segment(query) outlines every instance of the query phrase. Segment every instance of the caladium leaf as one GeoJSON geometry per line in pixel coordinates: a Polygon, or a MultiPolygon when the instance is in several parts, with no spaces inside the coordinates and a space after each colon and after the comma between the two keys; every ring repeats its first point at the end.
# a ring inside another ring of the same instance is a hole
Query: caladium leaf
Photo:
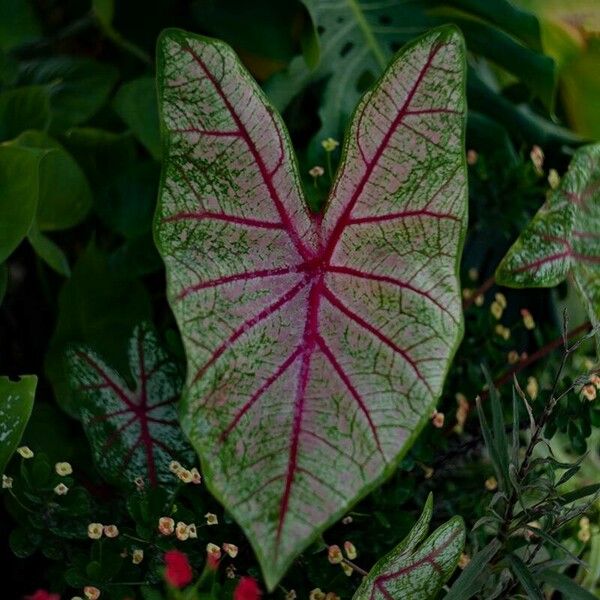
{"type": "Polygon", "coordinates": [[[355,593],[353,600],[390,600],[400,598],[404,600],[427,600],[433,598],[452,574],[456,567],[464,546],[465,536],[464,523],[460,517],[454,517],[434,531],[425,541],[432,515],[433,501],[431,493],[427,500],[423,513],[409,534],[398,546],[376,563],[355,593]]]}
{"type": "Polygon", "coordinates": [[[502,285],[514,287],[552,287],[563,281],[571,273],[593,325],[600,324],[600,144],[583,146],[575,154],[558,188],[550,192],[546,202],[527,226],[499,265],[496,274],[497,281],[502,285]]]}
{"type": "Polygon", "coordinates": [[[390,474],[429,416],[441,391],[445,374],[463,331],[457,271],[466,218],[466,180],[463,143],[465,113],[463,40],[453,27],[431,32],[405,48],[358,106],[344,145],[341,164],[324,214],[310,214],[303,199],[291,143],[281,119],[226,44],[172,29],[163,34],[158,50],[159,101],[166,156],[157,215],[156,242],[166,264],[169,298],[183,337],[188,363],[188,377],[183,399],[182,425],[201,456],[208,485],[244,528],[260,560],[268,587],[273,588],[291,561],[323,529],[390,474]]]}
{"type": "Polygon", "coordinates": [[[37,381],[37,377],[32,375],[22,377],[17,381],[12,381],[5,377],[0,377],[0,473],[2,475],[10,458],[18,446],[32,411],[37,381]]]}
{"type": "Polygon", "coordinates": [[[107,480],[128,486],[132,485],[139,476],[152,485],[175,483],[169,468],[170,461],[177,460],[189,465],[193,458],[193,452],[182,436],[177,417],[177,407],[182,381],[180,370],[160,346],[153,330],[145,324],[136,327],[130,342],[129,351],[130,369],[135,385],[132,390],[123,378],[94,352],[83,347],[69,349],[67,359],[69,376],[84,428],[93,450],[97,465],[107,480]]]}

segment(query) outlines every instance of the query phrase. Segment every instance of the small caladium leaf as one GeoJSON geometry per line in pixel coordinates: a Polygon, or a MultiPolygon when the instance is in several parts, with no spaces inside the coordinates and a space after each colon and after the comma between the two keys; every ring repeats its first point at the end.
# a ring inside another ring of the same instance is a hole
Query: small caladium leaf
{"type": "Polygon", "coordinates": [[[5,377],[0,377],[0,473],[2,475],[10,458],[18,446],[32,411],[37,381],[37,377],[32,375],[22,377],[17,381],[12,381],[5,377]]]}
{"type": "Polygon", "coordinates": [[[157,217],[156,241],[167,267],[169,299],[181,330],[188,361],[188,377],[183,400],[182,425],[201,456],[208,485],[244,528],[260,560],[268,587],[273,588],[297,553],[350,506],[391,473],[432,412],[463,329],[457,270],[466,220],[466,181],[463,141],[465,113],[463,40],[453,27],[433,31],[405,48],[358,106],[343,148],[341,165],[324,213],[310,214],[304,201],[291,143],[281,119],[226,44],[172,29],[163,34],[158,49],[159,104],[166,156],[157,217]]]}
{"type": "Polygon", "coordinates": [[[600,143],[580,148],[575,154],[566,173],[557,189],[549,193],[548,199],[522,233],[500,264],[496,273],[496,280],[502,285],[513,287],[551,287],[559,284],[571,273],[593,324],[600,324],[600,143]]]}
{"type": "Polygon", "coordinates": [[[117,484],[131,485],[138,476],[152,485],[174,483],[173,476],[169,471],[169,461],[176,460],[189,465],[193,459],[193,452],[183,438],[177,418],[177,407],[182,381],[180,370],[160,347],[155,332],[145,324],[136,327],[130,342],[129,352],[130,368],[135,385],[132,390],[122,376],[109,366],[95,353],[83,347],[69,349],[67,360],[70,380],[81,418],[98,466],[106,479],[117,484]]]}
{"type": "Polygon", "coordinates": [[[427,500],[423,513],[408,535],[398,546],[376,563],[355,593],[353,600],[390,600],[394,599],[413,600],[427,600],[436,597],[437,593],[452,574],[456,567],[464,546],[465,538],[464,523],[460,517],[454,517],[434,531],[425,541],[432,515],[433,500],[431,493],[427,500]]]}

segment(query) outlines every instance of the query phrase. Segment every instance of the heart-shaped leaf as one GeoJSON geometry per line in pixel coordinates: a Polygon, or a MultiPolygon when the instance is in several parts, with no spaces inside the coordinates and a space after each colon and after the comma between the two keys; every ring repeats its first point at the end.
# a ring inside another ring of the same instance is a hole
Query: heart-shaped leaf
{"type": "Polygon", "coordinates": [[[457,271],[466,218],[466,180],[463,143],[465,113],[463,41],[456,29],[443,27],[406,47],[358,106],[344,145],[341,165],[324,214],[310,214],[303,199],[290,140],[280,118],[226,44],[172,29],[162,35],[158,53],[160,111],[166,153],[155,236],[167,269],[169,299],[182,333],[188,360],[188,378],[183,400],[183,426],[202,458],[209,486],[244,528],[260,560],[268,587],[273,588],[297,553],[350,506],[389,475],[431,414],[463,329],[457,271]]]}
{"type": "Polygon", "coordinates": [[[502,285],[514,287],[551,287],[559,284],[571,273],[593,325],[600,324],[600,143],[580,148],[575,154],[558,188],[550,193],[545,203],[521,234],[500,264],[496,273],[496,280],[502,285]]]}
{"type": "Polygon", "coordinates": [[[86,434],[92,447],[98,467],[107,480],[131,487],[137,477],[141,477],[152,485],[175,482],[169,470],[169,462],[176,459],[190,465],[194,454],[182,437],[177,417],[177,406],[182,380],[180,370],[161,348],[152,329],[146,324],[136,327],[130,342],[129,351],[130,368],[135,384],[134,390],[130,388],[124,379],[91,350],[84,348],[69,349],[68,356],[69,376],[86,434]]]}
{"type": "Polygon", "coordinates": [[[5,377],[0,377],[0,474],[3,474],[9,460],[20,441],[32,411],[37,381],[37,376],[23,376],[19,381],[12,381],[5,377]]]}
{"type": "Polygon", "coordinates": [[[354,595],[353,600],[428,600],[434,597],[451,575],[456,567],[464,545],[465,537],[464,523],[460,517],[454,517],[434,531],[425,541],[432,515],[433,501],[431,493],[427,500],[423,513],[406,538],[388,554],[377,562],[366,577],[354,595]]]}

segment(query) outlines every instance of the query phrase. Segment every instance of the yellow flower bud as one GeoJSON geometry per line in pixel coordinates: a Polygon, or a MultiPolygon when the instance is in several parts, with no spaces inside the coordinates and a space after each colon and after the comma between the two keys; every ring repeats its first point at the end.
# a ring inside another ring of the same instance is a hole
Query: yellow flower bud
{"type": "Polygon", "coordinates": [[[174,520],[170,517],[161,517],[159,520],[158,529],[161,534],[167,536],[173,534],[175,528],[175,524],[174,520]]]}
{"type": "Polygon", "coordinates": [[[494,491],[498,488],[498,483],[495,477],[492,476],[485,480],[485,488],[489,491],[494,491]]]}
{"type": "Polygon", "coordinates": [[[356,548],[353,543],[349,541],[345,541],[344,544],[344,550],[348,559],[353,560],[357,558],[357,552],[356,548]]]}
{"type": "Polygon", "coordinates": [[[25,459],[30,459],[34,457],[34,453],[30,448],[26,446],[23,446],[18,448],[17,447],[17,451],[20,456],[25,459]]]}
{"type": "Polygon", "coordinates": [[[530,397],[534,400],[537,398],[539,391],[539,387],[536,377],[530,376],[527,380],[526,390],[530,397]]]}
{"type": "Polygon", "coordinates": [[[132,563],[136,565],[141,563],[143,561],[144,557],[144,551],[141,549],[134,549],[132,555],[132,563]]]}
{"type": "Polygon", "coordinates": [[[238,552],[238,548],[236,545],[229,543],[223,543],[222,547],[224,551],[228,554],[229,557],[234,558],[237,556],[238,552]]]}
{"type": "Polygon", "coordinates": [[[175,533],[178,540],[182,541],[186,541],[189,537],[188,527],[186,523],[185,523],[181,521],[176,524],[175,533]]]}
{"type": "Polygon", "coordinates": [[[87,599],[88,600],[96,600],[100,597],[101,593],[99,589],[93,586],[86,586],[84,589],[84,594],[87,599]]]}
{"type": "Polygon", "coordinates": [[[326,594],[322,592],[320,588],[314,588],[309,594],[309,600],[325,600],[326,596],[326,594]]]}
{"type": "Polygon", "coordinates": [[[65,495],[68,493],[69,489],[65,484],[61,483],[58,484],[58,485],[54,487],[54,490],[55,494],[60,495],[65,495]]]}
{"type": "Polygon", "coordinates": [[[55,464],[55,469],[56,473],[60,476],[67,476],[72,474],[73,470],[71,464],[68,462],[59,462],[55,464]]]}
{"type": "Polygon", "coordinates": [[[212,513],[206,513],[205,516],[206,520],[206,524],[210,526],[217,525],[218,525],[218,520],[217,515],[216,515],[212,513]]]}
{"type": "Polygon", "coordinates": [[[100,523],[89,523],[87,529],[88,537],[91,539],[101,539],[103,532],[103,525],[100,523]]]}
{"type": "Polygon", "coordinates": [[[321,143],[322,147],[324,148],[326,152],[331,152],[335,150],[339,145],[338,141],[330,137],[326,139],[324,139],[321,143]]]}
{"type": "Polygon", "coordinates": [[[340,564],[343,560],[343,556],[341,550],[338,545],[332,545],[328,547],[328,559],[331,564],[340,564]]]}
{"type": "Polygon", "coordinates": [[[113,524],[111,525],[107,525],[103,527],[104,534],[107,538],[111,538],[111,539],[116,537],[119,535],[119,531],[117,526],[113,524]]]}

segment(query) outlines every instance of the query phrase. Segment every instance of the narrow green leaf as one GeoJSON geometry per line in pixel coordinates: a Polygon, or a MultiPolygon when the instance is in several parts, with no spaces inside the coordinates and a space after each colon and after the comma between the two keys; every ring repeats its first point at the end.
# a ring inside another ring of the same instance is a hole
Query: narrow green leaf
{"type": "Polygon", "coordinates": [[[444,600],[468,600],[480,590],[480,579],[489,563],[494,557],[502,545],[498,539],[494,539],[481,550],[474,555],[465,569],[453,584],[448,593],[444,596],[444,600]]]}
{"type": "Polygon", "coordinates": [[[405,600],[427,600],[433,598],[452,574],[455,569],[464,545],[465,533],[463,521],[457,516],[434,531],[426,540],[422,542],[427,533],[432,510],[432,498],[430,494],[424,512],[405,540],[375,564],[354,595],[352,600],[382,600],[392,598],[401,598],[405,600]]]}
{"type": "Polygon", "coordinates": [[[466,216],[464,45],[458,30],[448,27],[432,31],[404,48],[358,106],[344,145],[340,167],[326,208],[319,217],[309,212],[301,188],[291,143],[280,118],[228,45],[173,29],[164,33],[158,48],[159,103],[166,155],[156,225],[156,242],[167,268],[169,300],[180,328],[188,360],[188,381],[183,397],[182,425],[201,456],[208,485],[247,532],[262,566],[268,587],[272,589],[296,555],[343,512],[391,473],[431,414],[463,328],[457,272],[466,216]],[[327,482],[342,469],[346,476],[333,487],[327,482]]]}
{"type": "Polygon", "coordinates": [[[535,578],[539,581],[547,584],[562,593],[567,600],[597,600],[597,596],[591,593],[577,584],[573,579],[557,571],[545,570],[535,574],[535,578]]]}
{"type": "Polygon", "coordinates": [[[155,333],[147,324],[137,326],[129,343],[130,370],[135,386],[130,389],[125,379],[89,348],[82,347],[69,349],[67,359],[68,375],[86,434],[92,447],[98,467],[107,480],[126,487],[133,487],[136,478],[141,477],[151,485],[178,485],[178,479],[169,469],[169,463],[176,459],[189,469],[193,462],[193,451],[183,438],[177,417],[177,408],[182,382],[182,375],[179,368],[160,347],[155,333]]]}
{"type": "Polygon", "coordinates": [[[509,554],[508,559],[513,572],[521,584],[529,599],[532,600],[544,600],[544,596],[536,583],[533,575],[525,563],[515,554],[509,554]]]}
{"type": "Polygon", "coordinates": [[[53,269],[60,274],[66,277],[70,276],[70,269],[67,257],[57,244],[40,232],[35,225],[30,228],[27,236],[29,241],[37,254],[53,269]]]}
{"type": "Polygon", "coordinates": [[[18,446],[32,411],[37,381],[37,376],[22,376],[18,381],[12,381],[5,377],[0,377],[0,474],[3,474],[10,458],[18,446]]]}
{"type": "Polygon", "coordinates": [[[600,484],[591,484],[564,494],[560,496],[559,501],[564,505],[568,504],[572,502],[580,499],[600,492],[600,484]]]}

